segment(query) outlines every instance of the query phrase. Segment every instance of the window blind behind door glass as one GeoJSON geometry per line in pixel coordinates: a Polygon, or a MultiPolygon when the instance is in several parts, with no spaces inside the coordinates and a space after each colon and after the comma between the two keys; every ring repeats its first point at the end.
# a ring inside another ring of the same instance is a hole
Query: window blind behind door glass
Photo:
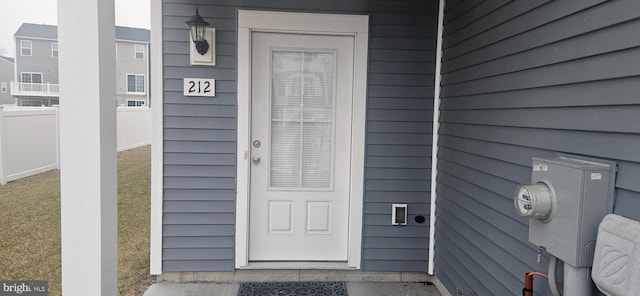
{"type": "Polygon", "coordinates": [[[270,179],[271,187],[300,188],[330,188],[332,183],[334,134],[335,66],[335,52],[312,52],[272,51],[271,124],[271,146],[270,179]]]}

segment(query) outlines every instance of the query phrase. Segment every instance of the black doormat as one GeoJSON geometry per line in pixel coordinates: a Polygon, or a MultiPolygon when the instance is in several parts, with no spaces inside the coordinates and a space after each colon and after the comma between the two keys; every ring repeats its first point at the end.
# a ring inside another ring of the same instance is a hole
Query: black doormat
{"type": "Polygon", "coordinates": [[[242,283],[239,289],[238,296],[317,296],[348,296],[345,282],[257,282],[255,283],[242,283]]]}

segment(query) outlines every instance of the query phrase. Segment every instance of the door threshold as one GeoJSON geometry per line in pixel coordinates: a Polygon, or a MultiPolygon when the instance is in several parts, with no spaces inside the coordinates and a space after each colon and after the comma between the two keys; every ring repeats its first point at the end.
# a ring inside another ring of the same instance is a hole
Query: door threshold
{"type": "Polygon", "coordinates": [[[347,262],[313,262],[315,261],[303,262],[298,261],[292,262],[282,261],[280,262],[251,262],[246,266],[238,268],[241,269],[277,269],[284,270],[282,269],[299,270],[317,269],[332,270],[357,270],[357,268],[352,267],[348,266],[347,262]]]}

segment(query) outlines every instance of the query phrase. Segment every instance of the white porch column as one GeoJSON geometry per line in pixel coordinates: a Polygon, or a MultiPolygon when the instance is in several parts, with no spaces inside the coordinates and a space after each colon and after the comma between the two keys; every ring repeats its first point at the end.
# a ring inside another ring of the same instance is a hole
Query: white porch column
{"type": "Polygon", "coordinates": [[[58,0],[59,79],[61,84],[60,105],[61,213],[62,251],[62,292],[64,296],[86,295],[117,296],[117,221],[116,152],[115,47],[114,0],[58,0]]]}

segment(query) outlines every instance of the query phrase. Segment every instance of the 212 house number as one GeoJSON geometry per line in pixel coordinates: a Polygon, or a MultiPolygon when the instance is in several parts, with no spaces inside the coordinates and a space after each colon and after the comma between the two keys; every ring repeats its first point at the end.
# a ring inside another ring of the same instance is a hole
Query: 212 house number
{"type": "Polygon", "coordinates": [[[212,97],[216,96],[215,95],[215,79],[210,79],[188,78],[184,78],[183,95],[186,96],[212,97]]]}

